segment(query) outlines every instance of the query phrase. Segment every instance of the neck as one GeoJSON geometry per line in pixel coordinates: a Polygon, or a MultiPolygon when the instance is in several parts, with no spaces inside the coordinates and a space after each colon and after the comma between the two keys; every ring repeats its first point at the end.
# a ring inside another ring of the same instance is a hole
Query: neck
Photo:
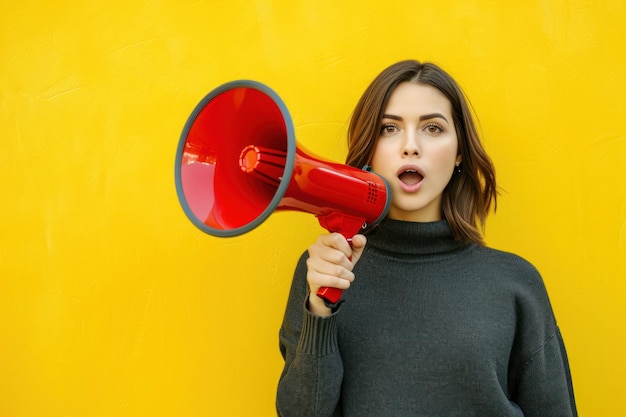
{"type": "Polygon", "coordinates": [[[368,244],[381,250],[396,254],[416,256],[441,253],[453,251],[465,248],[467,245],[454,239],[447,221],[441,220],[430,222],[413,222],[387,218],[382,222],[368,234],[368,244]]]}

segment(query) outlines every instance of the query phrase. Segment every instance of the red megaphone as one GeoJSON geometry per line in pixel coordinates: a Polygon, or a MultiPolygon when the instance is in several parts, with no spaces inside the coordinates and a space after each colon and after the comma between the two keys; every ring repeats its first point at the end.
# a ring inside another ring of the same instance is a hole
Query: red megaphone
{"type": "MultiPolygon", "coordinates": [[[[361,230],[377,223],[387,215],[391,199],[386,181],[366,168],[360,169],[324,160],[306,152],[296,144],[292,120],[286,106],[277,94],[268,87],[255,81],[240,80],[227,83],[210,92],[196,107],[187,121],[178,144],[175,167],[175,179],[178,198],[187,217],[200,229],[209,234],[220,237],[236,236],[250,231],[261,224],[274,210],[298,210],[316,215],[322,227],[331,232],[339,232],[349,239],[361,230]]],[[[337,303],[343,291],[335,288],[323,288],[317,293],[328,302],[337,303]]]]}

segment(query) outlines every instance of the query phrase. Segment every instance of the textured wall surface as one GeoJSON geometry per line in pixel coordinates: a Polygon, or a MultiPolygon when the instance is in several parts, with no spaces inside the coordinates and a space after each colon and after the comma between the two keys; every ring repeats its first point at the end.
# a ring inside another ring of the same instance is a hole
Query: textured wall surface
{"type": "Polygon", "coordinates": [[[581,416],[625,416],[624,389],[626,330],[626,44],[626,2],[613,0],[603,2],[538,0],[512,2],[452,0],[445,2],[387,1],[163,1],[133,0],[100,2],[4,0],[0,5],[0,330],[0,417],[219,416],[274,416],[274,393],[281,366],[277,335],[295,261],[321,230],[314,217],[305,213],[277,212],[258,228],[242,236],[219,240],[196,229],[182,213],[174,186],[174,156],[183,125],[200,98],[221,83],[240,78],[259,80],[277,91],[290,109],[300,144],[329,159],[343,161],[347,119],[361,92],[382,67],[403,58],[435,61],[448,70],[465,88],[478,114],[487,149],[494,159],[503,191],[496,214],[489,219],[486,238],[491,246],[518,253],[533,262],[543,274],[568,347],[581,416]]]}

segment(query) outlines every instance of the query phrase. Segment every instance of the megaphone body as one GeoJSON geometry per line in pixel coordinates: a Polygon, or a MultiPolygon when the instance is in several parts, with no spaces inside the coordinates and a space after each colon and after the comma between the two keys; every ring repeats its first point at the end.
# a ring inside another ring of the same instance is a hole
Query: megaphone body
{"type": "MultiPolygon", "coordinates": [[[[322,227],[331,232],[339,232],[348,239],[363,229],[374,226],[386,216],[391,200],[386,180],[365,167],[361,169],[329,161],[307,151],[296,143],[292,119],[283,101],[272,89],[256,81],[240,80],[224,84],[211,92],[197,105],[185,124],[177,149],[175,169],[175,179],[178,198],[185,213],[194,225],[208,234],[219,237],[232,237],[251,231],[268,218],[274,211],[293,210],[314,214],[322,227]]],[[[343,291],[335,288],[321,288],[317,295],[332,303],[337,303],[343,291]]]]}

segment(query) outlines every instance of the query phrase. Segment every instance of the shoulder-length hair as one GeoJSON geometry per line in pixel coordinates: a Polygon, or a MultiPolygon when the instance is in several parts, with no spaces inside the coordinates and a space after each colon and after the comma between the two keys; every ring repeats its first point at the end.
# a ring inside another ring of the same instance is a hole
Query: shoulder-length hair
{"type": "Polygon", "coordinates": [[[348,151],[346,163],[351,166],[361,168],[370,163],[379,137],[383,114],[392,93],[401,82],[408,82],[433,86],[443,93],[451,104],[454,123],[458,140],[458,152],[462,156],[461,171],[454,174],[444,190],[442,198],[442,216],[449,224],[456,240],[484,245],[483,236],[486,219],[493,204],[494,212],[498,193],[495,178],[495,169],[480,140],[467,99],[460,87],[450,75],[433,63],[423,63],[413,60],[406,60],[391,65],[377,76],[362,95],[351,117],[348,132],[348,151]]]}

